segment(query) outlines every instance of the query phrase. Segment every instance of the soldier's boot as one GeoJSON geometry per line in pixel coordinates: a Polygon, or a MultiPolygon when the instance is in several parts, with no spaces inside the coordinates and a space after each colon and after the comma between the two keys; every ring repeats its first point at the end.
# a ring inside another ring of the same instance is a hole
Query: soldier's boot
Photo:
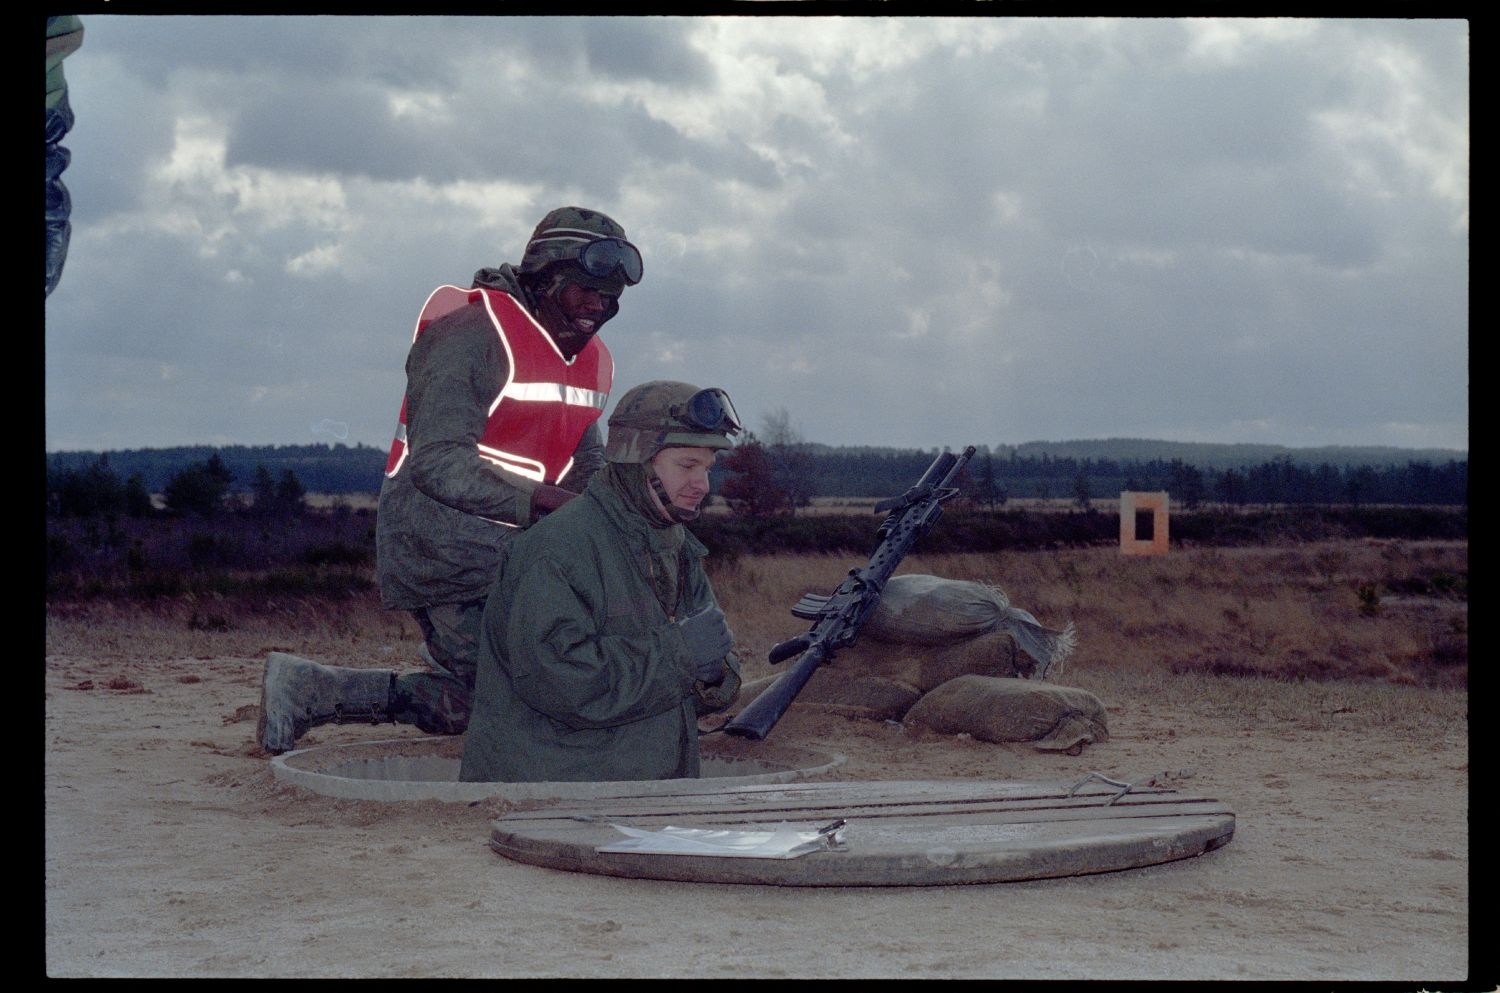
{"type": "Polygon", "coordinates": [[[297,739],[313,727],[331,722],[380,722],[391,718],[390,692],[394,673],[389,670],[359,669],[329,666],[286,653],[270,652],[263,677],[257,740],[268,752],[279,753],[292,749],[297,739]]]}

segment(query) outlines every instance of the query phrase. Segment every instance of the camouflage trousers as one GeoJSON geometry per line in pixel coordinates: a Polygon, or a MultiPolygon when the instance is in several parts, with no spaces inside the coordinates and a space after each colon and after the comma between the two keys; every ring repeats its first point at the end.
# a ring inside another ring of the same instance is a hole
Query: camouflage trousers
{"type": "Polygon", "coordinates": [[[477,670],[483,601],[437,606],[411,611],[422,631],[433,668],[430,672],[409,673],[397,676],[392,687],[390,717],[394,722],[414,725],[427,733],[456,735],[464,733],[468,725],[477,670]]]}

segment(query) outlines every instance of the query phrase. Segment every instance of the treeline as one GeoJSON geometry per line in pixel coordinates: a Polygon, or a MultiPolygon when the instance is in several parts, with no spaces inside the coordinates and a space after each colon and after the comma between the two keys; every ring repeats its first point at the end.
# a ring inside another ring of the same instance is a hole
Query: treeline
{"type": "Polygon", "coordinates": [[[306,488],[292,469],[282,469],[278,476],[263,464],[256,464],[244,491],[234,489],[236,475],[214,452],[202,461],[189,464],[170,474],[162,487],[162,506],[158,508],[152,492],[140,472],[133,472],[122,480],[106,455],[99,456],[90,464],[74,469],[57,462],[49,462],[46,473],[46,510],[48,517],[107,518],[142,518],[161,513],[207,517],[234,510],[258,517],[283,517],[300,515],[305,509],[306,488]]]}
{"type": "Polygon", "coordinates": [[[47,465],[46,586],[48,601],[102,595],[142,598],[209,593],[219,595],[250,592],[266,595],[348,594],[373,588],[374,532],[373,515],[341,505],[322,513],[306,507],[306,491],[294,470],[283,468],[277,474],[263,464],[255,465],[245,490],[235,490],[236,474],[213,452],[207,458],[175,470],[164,483],[160,507],[138,471],[121,480],[106,455],[81,468],[47,465]]]}
{"type": "MultiPolygon", "coordinates": [[[[1121,491],[1168,491],[1174,505],[1191,509],[1213,502],[1228,506],[1374,504],[1467,506],[1468,460],[1451,460],[1438,464],[1420,461],[1381,465],[1302,464],[1286,454],[1250,467],[1205,470],[1177,459],[1124,462],[1106,459],[1019,455],[1014,450],[1002,455],[982,449],[970,462],[960,483],[965,498],[989,508],[1002,507],[1011,499],[1036,499],[1086,506],[1088,500],[1117,497],[1121,491]]],[[[763,464],[787,511],[815,496],[853,498],[897,495],[915,482],[931,463],[937,452],[862,449],[817,450],[815,446],[764,446],[757,458],[741,452],[718,472],[726,480],[738,476],[733,492],[763,464]],[[749,467],[747,472],[731,472],[737,462],[749,467]]],[[[768,503],[763,493],[757,505],[768,503]]]]}
{"type": "MultiPolygon", "coordinates": [[[[1468,540],[1466,508],[1382,507],[1301,507],[1232,511],[1215,509],[1170,514],[1170,541],[1173,546],[1223,547],[1374,538],[1410,540],[1468,540]]],[[[1095,510],[1058,512],[1012,509],[995,512],[957,509],[943,513],[941,524],[921,539],[920,551],[927,554],[1045,550],[1119,545],[1120,516],[1095,510]]],[[[690,527],[720,562],[743,555],[776,553],[868,555],[873,549],[879,514],[850,514],[762,516],[705,515],[690,527]]]]}
{"type": "Polygon", "coordinates": [[[1341,467],[1376,466],[1402,464],[1410,461],[1440,464],[1451,460],[1464,461],[1468,453],[1462,450],[1437,448],[1399,448],[1388,446],[1329,446],[1294,448],[1272,444],[1183,442],[1118,437],[1105,439],[1062,441],[1031,441],[1014,447],[996,446],[997,457],[1013,452],[1023,457],[1040,457],[1113,460],[1120,463],[1169,462],[1175,460],[1207,470],[1242,469],[1287,457],[1300,464],[1315,465],[1326,463],[1341,467]]]}
{"type": "Polygon", "coordinates": [[[191,446],[155,449],[131,449],[106,452],[60,452],[47,455],[48,472],[85,471],[103,458],[112,471],[122,479],[139,476],[142,485],[149,493],[162,493],[171,478],[188,468],[215,457],[232,478],[231,491],[248,492],[260,466],[278,479],[290,470],[308,492],[333,494],[374,493],[380,488],[387,452],[366,445],[323,444],[313,445],[259,446],[191,446]]]}
{"type": "Polygon", "coordinates": [[[991,474],[998,494],[1077,501],[1117,496],[1122,491],[1168,491],[1174,504],[1192,509],[1209,502],[1235,506],[1260,505],[1294,505],[1377,504],[1458,506],[1467,504],[1468,461],[1451,460],[1441,464],[1413,461],[1402,464],[1347,465],[1299,463],[1287,454],[1249,467],[1206,470],[1180,460],[1121,463],[1106,459],[1040,458],[996,458],[988,454],[974,459],[968,468],[983,501],[991,474]]]}
{"type": "MultiPolygon", "coordinates": [[[[1203,451],[1204,465],[1182,458],[1118,458],[1050,454],[1037,442],[1014,448],[981,448],[965,473],[965,496],[987,507],[1002,507],[1012,498],[1082,505],[1083,500],[1114,497],[1124,490],[1169,491],[1174,505],[1190,508],[1213,502],[1229,506],[1371,504],[1466,506],[1468,459],[1398,458],[1399,449],[1333,449],[1285,450],[1259,463],[1228,464],[1232,453],[1258,453],[1271,446],[1192,446],[1182,442],[1164,450],[1203,451]],[[1358,454],[1389,461],[1357,462],[1358,454]],[[1309,452],[1327,457],[1319,462],[1308,459],[1309,452]]],[[[369,446],[335,445],[190,447],[48,454],[48,483],[69,473],[86,474],[102,464],[129,488],[137,507],[142,494],[163,494],[173,477],[214,457],[230,477],[228,491],[250,495],[262,468],[278,481],[290,472],[307,493],[374,494],[380,488],[386,452],[369,446]]],[[[816,497],[864,498],[891,496],[905,491],[930,464],[937,451],[832,447],[813,444],[765,445],[740,457],[746,465],[763,461],[781,495],[771,502],[792,510],[816,497]]],[[[1051,447],[1119,445],[1122,452],[1146,452],[1155,443],[1123,441],[1055,444],[1051,447]]],[[[714,473],[716,493],[736,474],[722,464],[714,473]]]]}

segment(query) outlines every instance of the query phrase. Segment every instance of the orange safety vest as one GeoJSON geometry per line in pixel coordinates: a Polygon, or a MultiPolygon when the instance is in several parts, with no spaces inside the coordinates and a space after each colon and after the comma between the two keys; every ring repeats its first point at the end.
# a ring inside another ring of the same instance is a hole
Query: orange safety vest
{"type": "MultiPolygon", "coordinates": [[[[413,343],[434,320],[475,302],[482,302],[507,354],[508,378],[490,405],[486,426],[477,445],[479,456],[530,479],[555,484],[562,479],[573,465],[573,454],[586,428],[603,414],[612,382],[613,360],[605,345],[595,336],[572,361],[564,357],[550,336],[512,296],[499,290],[445,285],[434,290],[421,311],[413,337],[413,343]]],[[[388,458],[385,475],[395,477],[407,456],[407,399],[403,397],[396,434],[388,458]]]]}

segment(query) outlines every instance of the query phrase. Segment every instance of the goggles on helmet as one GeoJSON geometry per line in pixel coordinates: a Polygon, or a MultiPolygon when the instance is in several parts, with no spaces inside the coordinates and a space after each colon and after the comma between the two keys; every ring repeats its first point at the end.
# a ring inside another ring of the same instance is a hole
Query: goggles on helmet
{"type": "Polygon", "coordinates": [[[742,428],[742,423],[728,394],[720,388],[707,388],[694,394],[684,403],[671,406],[669,414],[683,423],[700,430],[726,434],[733,434],[742,428]]]}
{"type": "Polygon", "coordinates": [[[613,274],[617,267],[621,269],[626,285],[635,285],[640,281],[643,271],[642,258],[637,248],[626,240],[614,238],[602,238],[588,243],[582,248],[576,260],[586,273],[596,278],[606,278],[613,274]]]}

